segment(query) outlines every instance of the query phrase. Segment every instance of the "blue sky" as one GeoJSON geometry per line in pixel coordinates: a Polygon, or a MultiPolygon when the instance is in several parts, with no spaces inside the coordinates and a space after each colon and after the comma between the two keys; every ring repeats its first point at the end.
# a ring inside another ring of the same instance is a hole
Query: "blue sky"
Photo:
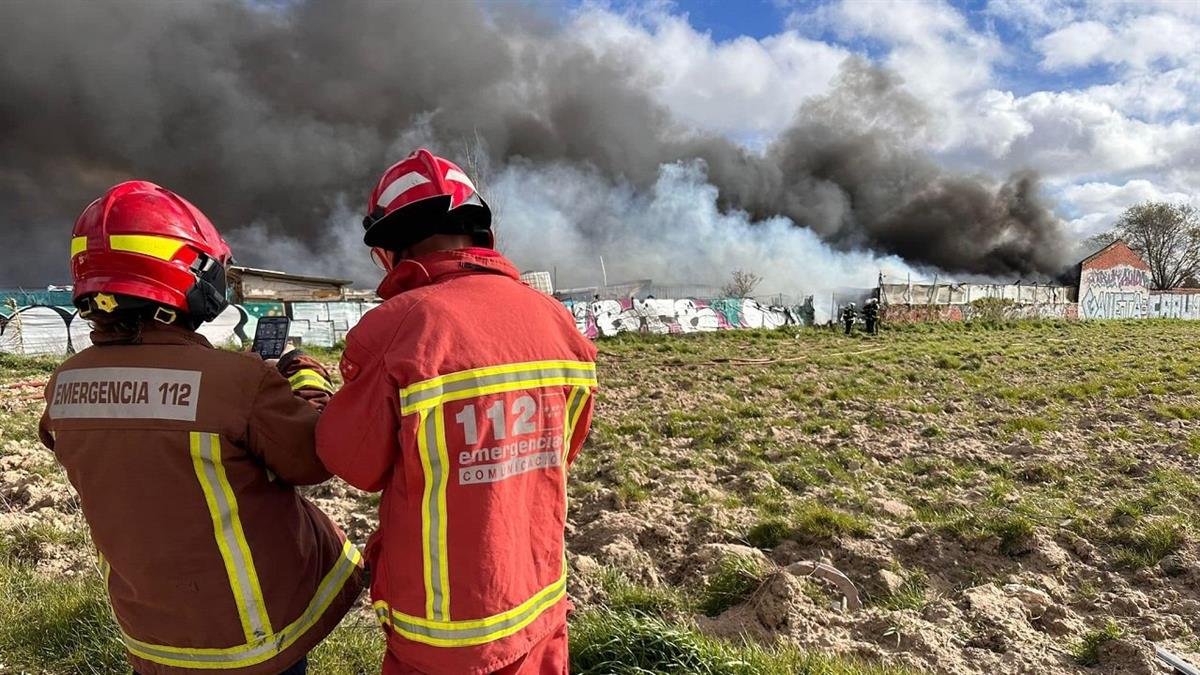
{"type": "Polygon", "coordinates": [[[938,160],[960,169],[1002,177],[1017,169],[1038,171],[1058,213],[1080,237],[1108,228],[1124,208],[1143,200],[1193,201],[1200,182],[1200,2],[1149,0],[1135,3],[1087,2],[1080,0],[724,0],[567,0],[561,7],[567,29],[599,50],[634,56],[662,103],[687,125],[721,133],[756,150],[768,146],[806,99],[827,92],[845,58],[864,58],[897,74],[930,111],[931,121],[914,142],[938,160]]]}

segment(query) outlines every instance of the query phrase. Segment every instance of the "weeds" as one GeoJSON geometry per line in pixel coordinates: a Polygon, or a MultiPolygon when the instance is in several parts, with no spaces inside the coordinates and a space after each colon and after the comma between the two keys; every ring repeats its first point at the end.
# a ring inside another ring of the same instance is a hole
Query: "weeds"
{"type": "Polygon", "coordinates": [[[1172,519],[1158,519],[1144,523],[1139,526],[1119,530],[1113,538],[1119,549],[1118,561],[1130,567],[1139,568],[1155,565],[1167,555],[1180,549],[1186,541],[1187,537],[1184,525],[1172,519]]]}
{"type": "Polygon", "coordinates": [[[1077,663],[1084,666],[1093,666],[1099,663],[1099,650],[1104,644],[1123,638],[1123,631],[1115,621],[1109,620],[1104,626],[1087,632],[1080,641],[1073,646],[1071,653],[1077,663]]]}
{"type": "Polygon", "coordinates": [[[865,537],[871,533],[871,525],[864,518],[831,508],[815,501],[806,501],[791,508],[791,512],[786,518],[774,517],[763,520],[753,526],[746,535],[746,539],[750,544],[759,548],[773,548],[786,539],[793,539],[803,542],[822,542],[845,536],[865,537]]]}
{"type": "Polygon", "coordinates": [[[647,675],[653,673],[673,673],[695,675],[904,675],[911,672],[905,669],[867,665],[852,659],[816,656],[787,647],[770,648],[751,644],[738,645],[702,635],[686,625],[672,624],[659,619],[635,616],[604,610],[593,610],[577,615],[570,632],[571,672],[580,675],[647,675]]]}
{"type": "Polygon", "coordinates": [[[666,586],[650,587],[631,582],[624,574],[615,570],[605,570],[600,579],[601,587],[606,599],[606,606],[616,611],[642,616],[670,619],[678,616],[685,612],[691,602],[678,590],[666,586]]]}
{"type": "Polygon", "coordinates": [[[709,580],[704,589],[699,604],[699,610],[707,616],[714,617],[745,600],[758,589],[767,571],[760,562],[752,558],[734,555],[723,559],[716,571],[709,580]]]}
{"type": "Polygon", "coordinates": [[[1058,429],[1057,425],[1052,421],[1039,417],[1015,417],[1005,421],[1001,426],[1002,431],[1012,434],[1023,432],[1033,434],[1039,434],[1058,429]]]}
{"type": "Polygon", "coordinates": [[[939,530],[967,541],[979,541],[993,537],[997,537],[999,550],[1007,555],[1014,556],[1029,552],[1032,548],[1033,537],[1036,531],[1036,523],[1029,517],[1023,514],[1004,511],[993,512],[981,515],[969,512],[953,511],[948,514],[934,512],[925,514],[926,518],[939,523],[939,530]]]}

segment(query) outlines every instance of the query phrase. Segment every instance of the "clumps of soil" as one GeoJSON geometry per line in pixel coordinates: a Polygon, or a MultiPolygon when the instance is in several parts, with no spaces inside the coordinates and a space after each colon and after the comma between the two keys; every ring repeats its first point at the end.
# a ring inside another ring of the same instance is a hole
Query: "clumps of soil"
{"type": "Polygon", "coordinates": [[[70,575],[93,571],[96,559],[87,540],[86,529],[76,494],[55,464],[51,452],[36,442],[6,440],[0,447],[0,544],[5,554],[41,572],[70,575]]]}
{"type": "MultiPolygon", "coordinates": [[[[970,545],[926,531],[903,537],[842,538],[819,547],[788,541],[769,551],[726,540],[729,534],[716,529],[692,540],[680,535],[696,524],[690,507],[662,499],[640,503],[625,511],[599,511],[589,523],[574,522],[569,542],[573,563],[572,596],[580,606],[604,602],[595,579],[613,569],[647,587],[701,588],[727,558],[736,557],[756,561],[769,571],[750,597],[712,618],[696,611],[689,619],[705,633],[734,640],[749,638],[767,644],[783,640],[814,650],[909,666],[918,671],[955,675],[1047,673],[1153,673],[1153,639],[1169,639],[1192,630],[1197,620],[1195,601],[1152,603],[1122,575],[1091,566],[1095,554],[1073,537],[1053,538],[1040,532],[1016,555],[1002,552],[997,541],[970,545]],[[842,608],[837,591],[827,584],[786,572],[784,567],[799,560],[816,560],[832,565],[850,577],[867,600],[865,608],[853,613],[842,608]],[[1081,664],[1076,648],[1091,628],[1112,614],[1131,628],[1123,637],[1096,647],[1094,664],[1081,664]],[[1077,585],[1090,577],[1105,590],[1082,602],[1077,596],[1077,585]]],[[[1198,571],[1188,556],[1167,562],[1174,573],[1190,578],[1198,571]]],[[[907,512],[893,505],[877,504],[879,512],[907,512]]]]}

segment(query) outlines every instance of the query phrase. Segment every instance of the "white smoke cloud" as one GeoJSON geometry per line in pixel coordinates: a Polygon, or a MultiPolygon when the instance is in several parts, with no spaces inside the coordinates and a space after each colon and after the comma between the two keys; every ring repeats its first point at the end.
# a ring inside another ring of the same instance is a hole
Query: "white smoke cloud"
{"type": "Polygon", "coordinates": [[[755,223],[742,211],[723,212],[717,207],[718,190],[708,182],[701,162],[664,164],[652,188],[638,192],[626,185],[614,185],[598,173],[566,165],[550,168],[522,163],[511,165],[491,182],[491,192],[503,205],[499,227],[502,247],[522,269],[557,270],[559,287],[593,286],[602,283],[600,259],[603,255],[609,282],[653,277],[654,283],[668,285],[724,285],[734,270],[745,269],[763,277],[760,295],[815,295],[820,308],[831,290],[848,287],[865,288],[875,286],[879,274],[903,276],[912,270],[896,256],[880,257],[866,252],[834,250],[813,232],[779,216],[755,223]]]}

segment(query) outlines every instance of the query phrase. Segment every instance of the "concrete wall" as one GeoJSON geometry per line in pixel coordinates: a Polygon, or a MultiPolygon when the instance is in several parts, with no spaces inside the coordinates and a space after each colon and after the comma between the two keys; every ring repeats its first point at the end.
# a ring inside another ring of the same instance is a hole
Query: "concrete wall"
{"type": "Polygon", "coordinates": [[[1188,289],[1186,290],[1164,291],[1151,291],[1149,298],[1149,317],[1154,318],[1194,320],[1200,320],[1200,289],[1188,289]]]}
{"type": "Polygon", "coordinates": [[[1117,241],[1081,263],[1079,295],[1080,315],[1081,319],[1111,319],[1144,318],[1149,317],[1150,285],[1149,267],[1138,255],[1122,242],[1117,241]]]}
{"type": "MultiPolygon", "coordinates": [[[[811,307],[768,307],[751,300],[732,299],[709,302],[686,300],[604,301],[589,303],[567,303],[581,332],[592,338],[625,332],[683,333],[741,328],[771,328],[787,325],[811,324],[811,307]]],[[[330,347],[345,338],[346,334],[376,302],[252,302],[232,305],[213,321],[202,326],[199,332],[217,346],[239,345],[253,338],[259,317],[289,315],[292,319],[290,335],[307,345],[330,347]]],[[[48,354],[63,355],[90,346],[90,328],[73,307],[35,305],[17,308],[10,316],[0,316],[0,352],[34,355],[48,354]]]]}
{"type": "Polygon", "coordinates": [[[881,315],[885,323],[916,323],[932,321],[965,321],[991,319],[1013,320],[1026,319],[1045,319],[1074,320],[1078,319],[1079,304],[1073,303],[1034,305],[1011,305],[1000,307],[988,307],[979,303],[969,304],[939,305],[884,305],[881,309],[881,315]]]}
{"type": "Polygon", "coordinates": [[[916,323],[930,321],[952,321],[1034,319],[1078,319],[1078,306],[1074,301],[1075,287],[1026,284],[907,284],[882,284],[879,289],[882,319],[887,323],[916,323]]]}
{"type": "Polygon", "coordinates": [[[880,285],[880,302],[886,305],[967,305],[982,299],[1006,300],[1018,304],[1064,305],[1074,302],[1075,287],[1022,284],[897,284],[880,285]]]}
{"type": "Polygon", "coordinates": [[[566,305],[573,314],[580,332],[591,338],[612,336],[624,332],[633,332],[663,334],[678,334],[747,328],[775,328],[787,325],[812,325],[811,307],[767,307],[751,299],[728,299],[712,301],[685,299],[658,299],[636,300],[625,299],[584,302],[566,301],[566,305]]]}

